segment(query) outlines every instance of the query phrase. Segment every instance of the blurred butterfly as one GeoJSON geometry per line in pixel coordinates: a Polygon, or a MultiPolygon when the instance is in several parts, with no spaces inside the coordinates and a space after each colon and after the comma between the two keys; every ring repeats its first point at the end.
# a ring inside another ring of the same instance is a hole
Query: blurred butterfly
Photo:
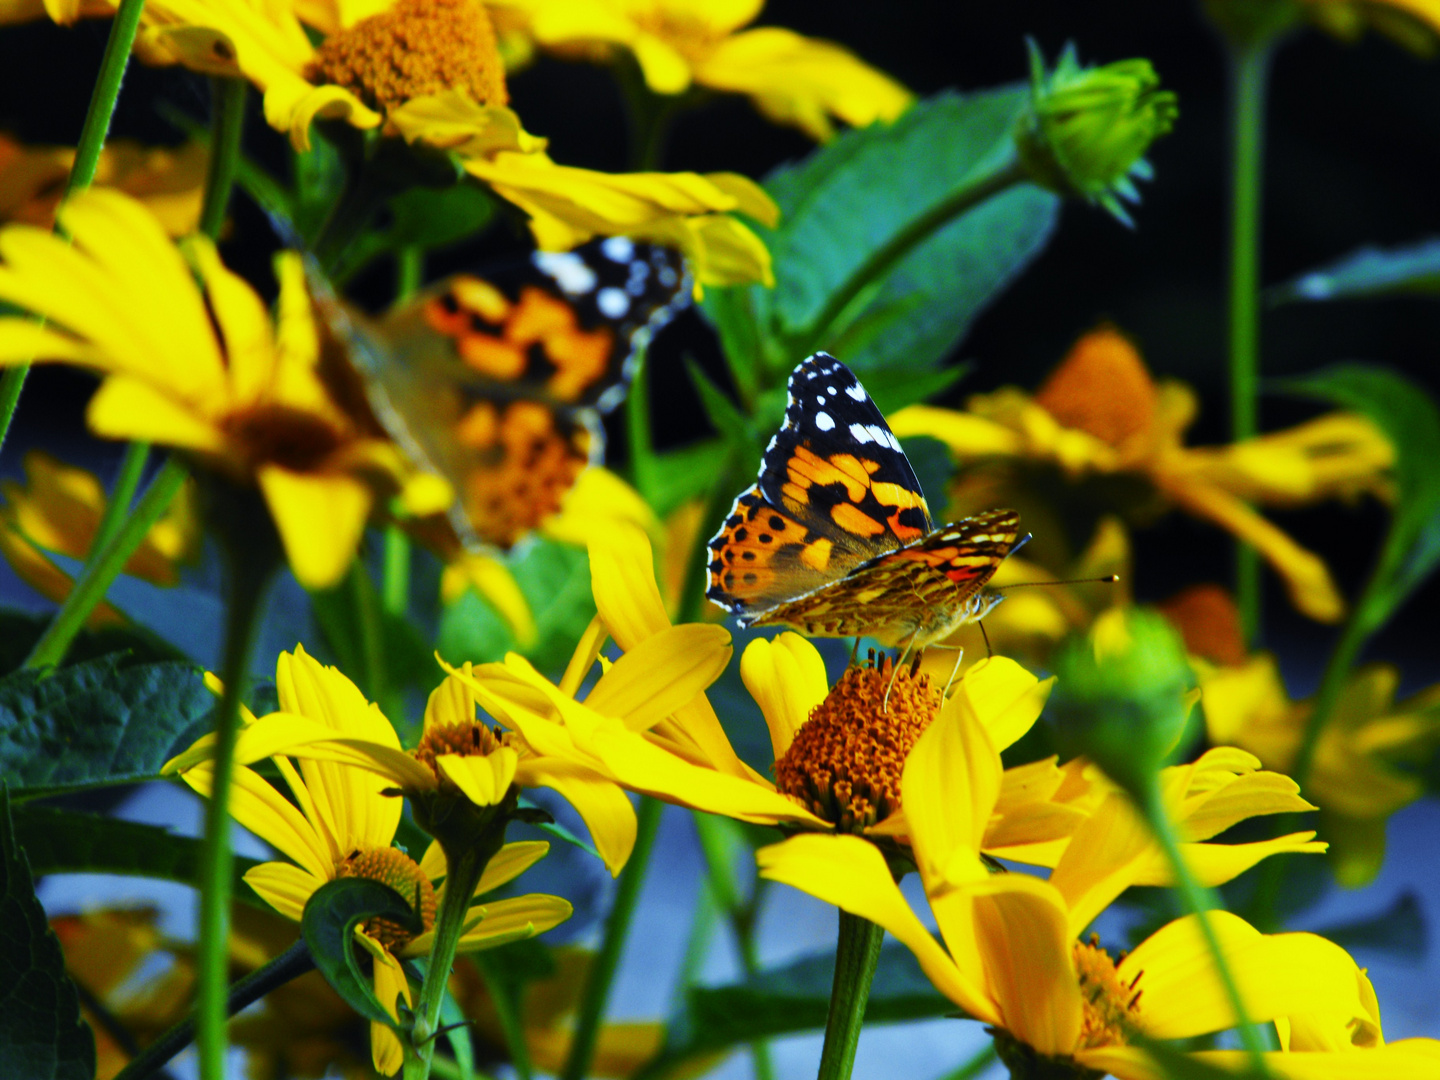
{"type": "Polygon", "coordinates": [[[509,547],[557,510],[583,468],[603,455],[600,415],[623,401],[639,353],[652,335],[690,302],[691,284],[681,255],[670,248],[617,236],[595,240],[566,253],[536,252],[525,261],[484,275],[460,274],[435,284],[375,321],[353,314],[324,289],[315,290],[320,314],[342,346],[358,385],[347,396],[361,397],[379,425],[419,467],[448,478],[458,496],[448,518],[461,544],[509,547]]]}

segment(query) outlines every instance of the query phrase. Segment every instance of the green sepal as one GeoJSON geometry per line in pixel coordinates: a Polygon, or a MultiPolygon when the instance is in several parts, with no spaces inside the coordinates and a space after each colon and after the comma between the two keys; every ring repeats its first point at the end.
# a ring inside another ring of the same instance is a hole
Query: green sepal
{"type": "Polygon", "coordinates": [[[405,1041],[409,1031],[395,1020],[376,998],[372,982],[361,970],[356,953],[355,929],[362,923],[375,917],[389,920],[417,935],[423,930],[420,915],[410,901],[388,886],[370,879],[351,877],[330,881],[315,891],[307,901],[302,917],[302,934],[319,970],[330,985],[352,1009],[367,1019],[387,1026],[405,1041]]]}

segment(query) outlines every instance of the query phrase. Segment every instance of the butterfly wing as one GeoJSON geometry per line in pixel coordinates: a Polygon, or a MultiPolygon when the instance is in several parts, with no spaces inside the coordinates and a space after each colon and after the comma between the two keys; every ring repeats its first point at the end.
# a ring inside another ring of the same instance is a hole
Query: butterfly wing
{"type": "Polygon", "coordinates": [[[818,352],[798,365],[791,376],[784,424],[765,450],[757,484],[738,497],[720,532],[710,541],[708,598],[750,624],[778,605],[820,589],[864,563],[923,537],[932,529],[928,508],[915,474],[883,416],[850,370],[829,355],[818,352]]]}

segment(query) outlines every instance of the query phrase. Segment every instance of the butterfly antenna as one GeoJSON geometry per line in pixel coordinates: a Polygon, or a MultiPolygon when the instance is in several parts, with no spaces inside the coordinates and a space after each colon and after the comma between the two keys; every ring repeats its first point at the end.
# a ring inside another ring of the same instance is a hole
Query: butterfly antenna
{"type": "Polygon", "coordinates": [[[1112,574],[1107,576],[1079,579],[1063,579],[1057,580],[1007,584],[1000,589],[1004,591],[1019,587],[1052,586],[1061,585],[1099,583],[1117,584],[1120,579],[1118,574],[1112,574]]]}

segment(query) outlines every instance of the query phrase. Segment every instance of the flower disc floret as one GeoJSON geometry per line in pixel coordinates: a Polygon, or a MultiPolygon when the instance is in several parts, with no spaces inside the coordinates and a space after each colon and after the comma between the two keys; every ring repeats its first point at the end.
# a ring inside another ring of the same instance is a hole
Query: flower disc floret
{"type": "Polygon", "coordinates": [[[503,67],[490,19],[480,0],[401,0],[389,8],[327,38],[319,47],[308,74],[312,79],[347,89],[369,107],[385,114],[413,99],[454,89],[466,92],[472,100],[481,105],[505,105],[508,100],[503,67]]]}
{"type": "Polygon", "coordinates": [[[801,726],[787,751],[775,762],[777,788],[844,832],[858,832],[884,819],[900,806],[901,775],[908,753],[938,713],[941,697],[926,674],[916,675],[912,668],[895,670],[888,656],[877,665],[873,655],[865,666],[852,666],[801,726]]]}
{"type": "MultiPolygon", "coordinates": [[[[432,929],[435,921],[437,902],[434,886],[418,864],[395,847],[353,850],[336,869],[336,878],[356,877],[376,881],[393,889],[407,899],[420,916],[422,933],[432,929]]],[[[402,947],[418,935],[390,920],[376,917],[364,923],[363,931],[389,951],[402,947]]]]}
{"type": "Polygon", "coordinates": [[[1079,1045],[1084,1048],[1124,1044],[1139,1027],[1141,990],[1139,984],[1144,972],[1137,973],[1128,983],[1118,975],[1115,962],[1099,944],[1098,935],[1092,934],[1088,942],[1076,942],[1073,949],[1074,962],[1081,991],[1083,1019],[1079,1045]]]}
{"type": "Polygon", "coordinates": [[[434,726],[426,730],[413,753],[418,760],[432,770],[438,779],[444,780],[444,774],[439,768],[437,758],[446,755],[456,755],[470,757],[486,757],[502,744],[500,737],[484,724],[476,720],[434,726]]]}

